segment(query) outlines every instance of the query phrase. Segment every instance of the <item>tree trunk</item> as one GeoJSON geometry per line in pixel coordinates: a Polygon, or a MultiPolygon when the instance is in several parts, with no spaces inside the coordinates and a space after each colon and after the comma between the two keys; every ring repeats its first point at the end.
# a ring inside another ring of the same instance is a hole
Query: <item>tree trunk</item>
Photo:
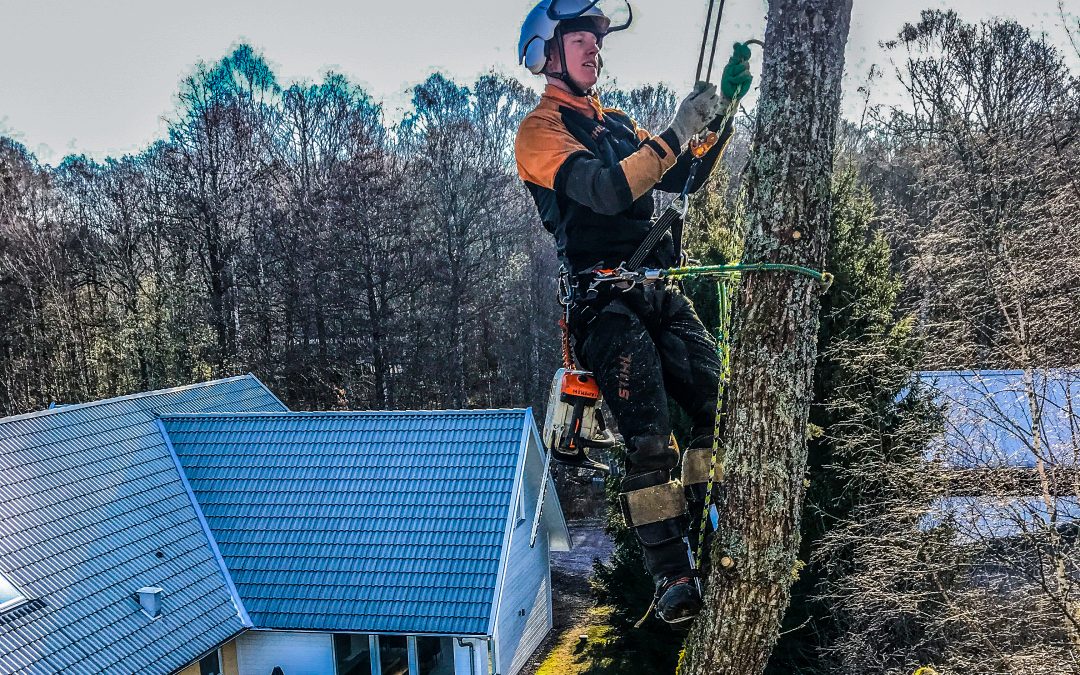
{"type": "MultiPolygon", "coordinates": [[[[734,319],[735,338],[723,463],[724,475],[718,501],[720,523],[712,557],[729,556],[736,564],[730,572],[714,564],[706,585],[705,609],[688,637],[680,672],[689,675],[751,675],[763,672],[776,641],[795,573],[806,468],[806,433],[816,352],[820,287],[812,278],[785,272],[759,272],[744,274],[734,319]]],[[[852,0],[770,0],[759,108],[748,185],[748,231],[743,261],[792,263],[821,270],[828,246],[834,140],[841,99],[841,82],[852,0]]]]}

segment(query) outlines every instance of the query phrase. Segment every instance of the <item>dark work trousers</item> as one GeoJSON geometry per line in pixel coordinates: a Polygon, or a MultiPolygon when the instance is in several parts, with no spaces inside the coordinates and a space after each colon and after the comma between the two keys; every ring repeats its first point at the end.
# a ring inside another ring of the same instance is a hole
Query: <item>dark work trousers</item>
{"type": "MultiPolygon", "coordinates": [[[[637,286],[624,292],[606,288],[607,297],[573,304],[569,320],[578,357],[586,368],[592,370],[626,445],[626,470],[621,482],[624,493],[669,483],[680,458],[669,442],[671,431],[668,403],[669,396],[693,419],[693,438],[712,438],[720,367],[714,340],[701,322],[691,303],[676,286],[637,286]]],[[[693,535],[687,528],[703,506],[692,499],[687,517],[679,516],[633,528],[642,546],[646,566],[660,591],[670,579],[686,576],[691,571],[684,537],[693,535]]]]}
{"type": "Polygon", "coordinates": [[[671,457],[635,457],[633,438],[656,436],[667,438],[671,432],[668,404],[668,395],[692,418],[694,438],[711,435],[713,431],[720,366],[714,340],[702,323],[688,298],[677,287],[658,285],[637,286],[625,292],[614,290],[592,302],[577,303],[570,316],[577,354],[585,367],[593,371],[603,395],[628,446],[628,473],[674,468],[677,460],[673,452],[671,457]]]}

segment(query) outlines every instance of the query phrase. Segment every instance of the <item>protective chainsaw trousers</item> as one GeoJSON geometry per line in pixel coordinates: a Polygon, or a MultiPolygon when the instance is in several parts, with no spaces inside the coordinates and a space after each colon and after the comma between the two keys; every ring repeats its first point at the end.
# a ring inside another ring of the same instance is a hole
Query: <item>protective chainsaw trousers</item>
{"type": "MultiPolygon", "coordinates": [[[[692,419],[694,437],[712,434],[714,423],[719,367],[715,341],[701,322],[688,298],[678,288],[649,285],[622,292],[613,289],[593,301],[576,301],[570,314],[570,327],[575,340],[576,352],[585,367],[593,372],[624,440],[639,436],[668,436],[672,430],[667,404],[669,395],[692,419]]],[[[655,463],[657,459],[643,457],[636,462],[632,455],[629,459],[632,468],[647,470],[658,468],[673,469],[676,461],[655,463]]]]}
{"type": "MultiPolygon", "coordinates": [[[[625,471],[621,486],[623,515],[641,542],[647,568],[658,587],[669,578],[687,575],[691,567],[684,539],[690,522],[700,518],[700,494],[704,485],[683,486],[672,474],[680,464],[679,452],[670,445],[671,425],[668,406],[669,395],[692,419],[694,436],[711,439],[715,417],[719,365],[715,342],[700,321],[690,301],[675,287],[645,286],[622,292],[614,291],[593,301],[575,303],[571,310],[570,325],[579,359],[593,372],[627,446],[625,471]]],[[[698,450],[694,452],[695,463],[681,468],[697,473],[691,480],[700,484],[703,452],[698,450]]]]}

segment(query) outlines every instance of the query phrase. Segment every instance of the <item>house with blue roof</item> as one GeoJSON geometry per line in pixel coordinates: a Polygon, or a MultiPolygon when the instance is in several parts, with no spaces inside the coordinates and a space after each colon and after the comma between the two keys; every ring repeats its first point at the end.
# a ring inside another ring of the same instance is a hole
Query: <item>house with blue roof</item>
{"type": "Polygon", "coordinates": [[[937,501],[927,523],[938,523],[948,519],[960,537],[981,542],[1012,537],[1022,533],[1080,523],[1080,503],[1077,486],[1080,467],[1080,371],[1065,369],[1037,369],[1027,372],[1020,370],[950,371],[920,373],[919,378],[928,387],[944,412],[942,433],[928,445],[927,460],[943,468],[952,479],[948,496],[937,501]]]}
{"type": "Polygon", "coordinates": [[[568,550],[571,541],[555,493],[543,489],[544,455],[530,410],[319,413],[292,413],[253,375],[52,409],[0,421],[0,673],[160,673],[252,675],[284,674],[514,675],[552,628],[549,550],[568,550]]]}
{"type": "Polygon", "coordinates": [[[946,410],[944,432],[930,447],[931,458],[958,467],[1007,466],[1033,468],[1040,462],[1052,465],[1076,465],[1080,458],[1076,429],[1080,413],[1080,371],[1064,369],[1036,369],[1028,373],[1020,370],[946,371],[922,372],[919,377],[934,392],[936,401],[946,410]]]}

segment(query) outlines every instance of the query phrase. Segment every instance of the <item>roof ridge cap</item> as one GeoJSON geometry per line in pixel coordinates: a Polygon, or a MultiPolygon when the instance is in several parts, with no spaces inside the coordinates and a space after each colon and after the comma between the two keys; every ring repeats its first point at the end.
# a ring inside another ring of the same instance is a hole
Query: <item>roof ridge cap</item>
{"type": "Polygon", "coordinates": [[[0,418],[0,424],[47,416],[48,415],[84,409],[95,406],[127,400],[131,400],[150,396],[208,387],[219,384],[247,379],[259,381],[252,373],[234,376],[173,387],[141,392],[79,403],[64,404],[59,406],[0,418]]]}
{"type": "Polygon", "coordinates": [[[187,413],[168,413],[160,415],[161,419],[208,418],[255,418],[278,417],[351,417],[385,415],[397,416],[412,415],[498,414],[524,414],[530,409],[525,407],[515,408],[456,409],[418,410],[366,410],[344,411],[263,411],[230,412],[224,411],[187,413]]]}

